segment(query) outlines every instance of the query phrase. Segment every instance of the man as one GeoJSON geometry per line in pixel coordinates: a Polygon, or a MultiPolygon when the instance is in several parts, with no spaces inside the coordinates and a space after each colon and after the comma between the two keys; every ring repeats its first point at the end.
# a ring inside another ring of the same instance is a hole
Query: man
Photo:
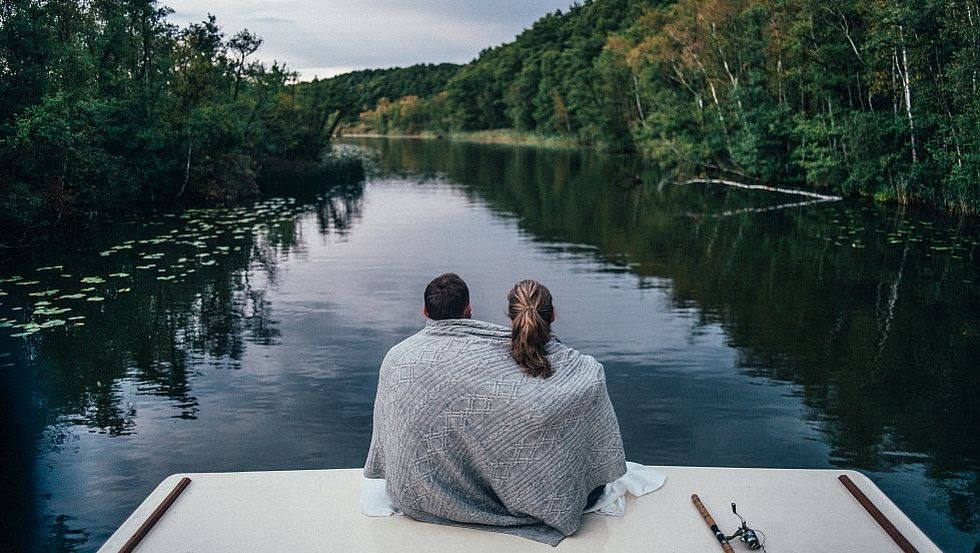
{"type": "Polygon", "coordinates": [[[554,545],[577,529],[591,492],[622,476],[626,470],[618,424],[606,391],[603,368],[594,359],[552,340],[546,352],[554,371],[548,378],[534,378],[522,371],[510,354],[510,328],[470,319],[469,290],[461,278],[449,272],[434,279],[425,289],[423,313],[429,320],[421,331],[392,348],[382,363],[375,406],[373,436],[364,472],[366,478],[385,478],[388,493],[402,512],[421,521],[473,527],[508,533],[554,545]]]}

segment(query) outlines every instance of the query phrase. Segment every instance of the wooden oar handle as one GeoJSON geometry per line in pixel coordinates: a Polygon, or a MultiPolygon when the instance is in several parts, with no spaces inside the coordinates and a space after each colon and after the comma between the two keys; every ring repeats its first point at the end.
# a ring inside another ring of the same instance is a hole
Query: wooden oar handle
{"type": "Polygon", "coordinates": [[[903,551],[905,553],[918,553],[918,551],[909,541],[894,525],[872,502],[856,485],[847,475],[840,475],[838,478],[847,489],[862,506],[903,551]]]}
{"type": "Polygon", "coordinates": [[[134,535],[124,544],[119,553],[131,553],[135,550],[137,546],[174,502],[177,498],[191,482],[190,478],[184,476],[163,501],[151,514],[147,520],[142,524],[134,535]]]}
{"type": "Polygon", "coordinates": [[[725,553],[734,553],[734,550],[729,543],[723,532],[720,531],[716,523],[701,501],[697,494],[693,494],[691,497],[692,501],[705,522],[709,528],[715,535],[725,553]]]}

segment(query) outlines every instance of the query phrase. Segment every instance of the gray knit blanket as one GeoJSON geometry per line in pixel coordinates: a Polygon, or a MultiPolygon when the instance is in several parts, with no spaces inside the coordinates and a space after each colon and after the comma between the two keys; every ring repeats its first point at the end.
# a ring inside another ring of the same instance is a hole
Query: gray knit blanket
{"type": "Polygon", "coordinates": [[[547,345],[547,355],[555,371],[548,380],[526,376],[509,355],[510,329],[477,320],[429,321],[421,331],[392,348],[382,362],[375,405],[373,434],[364,472],[365,477],[387,479],[387,491],[405,514],[421,521],[478,528],[516,535],[555,546],[578,529],[589,491],[622,476],[627,471],[618,423],[607,393],[603,367],[593,358],[553,340],[547,345]]]}

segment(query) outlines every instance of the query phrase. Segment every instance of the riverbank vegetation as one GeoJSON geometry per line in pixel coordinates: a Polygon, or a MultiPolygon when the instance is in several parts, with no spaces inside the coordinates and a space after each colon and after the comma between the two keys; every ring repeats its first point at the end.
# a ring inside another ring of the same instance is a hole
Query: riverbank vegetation
{"type": "Polygon", "coordinates": [[[508,129],[563,137],[613,150],[636,151],[688,174],[722,172],[753,180],[813,187],[908,204],[925,204],[960,213],[975,213],[980,205],[980,99],[977,88],[980,69],[980,4],[975,0],[907,0],[807,2],[802,0],[679,0],[675,1],[593,0],[544,17],[510,43],[484,51],[476,60],[460,68],[437,94],[385,98],[369,107],[352,126],[362,131],[406,133],[429,131],[508,129]]]}
{"type": "Polygon", "coordinates": [[[530,146],[542,148],[575,149],[582,149],[583,145],[578,139],[554,134],[521,132],[514,129],[497,129],[474,131],[463,131],[455,130],[442,132],[415,129],[401,130],[397,129],[384,132],[377,132],[369,128],[355,127],[343,129],[343,133],[336,135],[352,138],[405,138],[449,140],[463,142],[530,146]]]}
{"type": "Polygon", "coordinates": [[[126,2],[9,0],[0,4],[0,224],[5,230],[4,246],[22,244],[40,231],[150,206],[232,202],[258,194],[257,177],[265,165],[282,159],[316,165],[324,147],[338,97],[310,87],[292,86],[297,76],[277,62],[270,66],[254,60],[263,40],[247,30],[227,35],[213,18],[180,29],[167,21],[170,10],[151,0],[130,0],[126,2]]]}

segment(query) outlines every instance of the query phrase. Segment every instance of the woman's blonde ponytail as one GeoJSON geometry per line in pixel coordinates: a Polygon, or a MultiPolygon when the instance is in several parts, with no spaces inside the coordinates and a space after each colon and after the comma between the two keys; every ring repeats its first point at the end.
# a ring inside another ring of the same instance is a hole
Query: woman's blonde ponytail
{"type": "Polygon", "coordinates": [[[550,291],[544,286],[533,280],[523,280],[515,285],[508,295],[508,315],[512,322],[511,343],[511,355],[527,374],[534,377],[548,378],[554,372],[546,356],[545,346],[552,336],[550,327],[554,314],[550,291]]]}

